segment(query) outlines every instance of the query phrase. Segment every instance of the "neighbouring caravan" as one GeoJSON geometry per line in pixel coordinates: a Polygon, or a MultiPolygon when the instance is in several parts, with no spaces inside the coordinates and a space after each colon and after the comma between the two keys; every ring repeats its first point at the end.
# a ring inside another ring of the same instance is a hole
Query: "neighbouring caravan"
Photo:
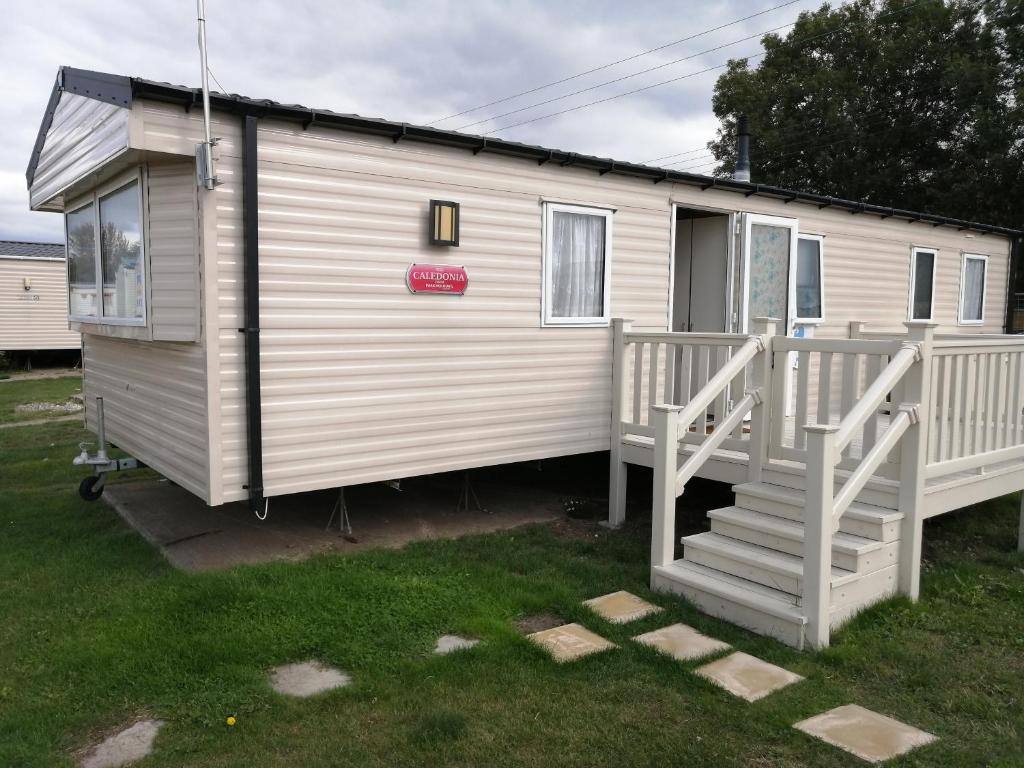
{"type": "Polygon", "coordinates": [[[70,273],[93,276],[92,292],[71,305],[70,328],[82,333],[87,424],[96,429],[96,397],[104,398],[106,439],[212,505],[249,498],[255,510],[277,495],[503,463],[606,450],[612,446],[612,318],[630,318],[633,331],[748,333],[756,316],[778,317],[784,334],[846,339],[852,320],[874,329],[900,329],[906,320],[932,320],[946,334],[1002,333],[1007,319],[1009,270],[1019,231],[440,130],[229,95],[211,95],[216,189],[197,185],[196,147],[203,139],[200,89],[62,67],[50,99],[27,173],[31,207],[65,216],[70,273]]]}
{"type": "Polygon", "coordinates": [[[0,241],[0,351],[72,350],[81,347],[81,335],[76,331],[69,330],[68,318],[69,310],[68,277],[64,246],[60,244],[16,241],[0,241]]]}

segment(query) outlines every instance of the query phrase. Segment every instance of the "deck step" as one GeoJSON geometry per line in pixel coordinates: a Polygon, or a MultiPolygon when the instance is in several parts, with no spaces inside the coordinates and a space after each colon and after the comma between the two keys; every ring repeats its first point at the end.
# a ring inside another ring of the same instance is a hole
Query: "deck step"
{"type": "MultiPolygon", "coordinates": [[[[803,559],[797,556],[734,539],[712,532],[706,532],[683,538],[685,560],[716,569],[725,573],[767,586],[797,597],[802,594],[803,574],[803,559]]],[[[842,587],[858,579],[860,574],[832,567],[832,588],[842,587]]]]}
{"type": "MultiPolygon", "coordinates": [[[[792,555],[802,557],[804,552],[804,527],[802,523],[757,511],[736,506],[732,506],[708,511],[712,532],[731,538],[792,555]]],[[[864,574],[896,563],[898,541],[882,542],[842,532],[833,535],[832,546],[832,562],[835,567],[864,574]]]]}
{"type": "Polygon", "coordinates": [[[652,588],[681,594],[703,612],[746,628],[756,633],[773,637],[789,645],[799,648],[803,648],[806,619],[792,595],[694,563],[685,561],[676,561],[666,566],[656,566],[652,572],[652,588]]]}
{"type": "MultiPolygon", "coordinates": [[[[764,470],[763,479],[766,483],[801,491],[806,490],[806,470],[803,464],[785,464],[773,462],[764,470]]],[[[872,477],[857,498],[857,501],[887,508],[895,508],[898,500],[898,482],[884,478],[872,477]]],[[[837,490],[849,475],[849,471],[836,469],[837,490]]]]}
{"type": "MultiPolygon", "coordinates": [[[[733,486],[737,506],[802,523],[806,496],[802,490],[766,483],[749,482],[733,486]]],[[[840,520],[840,531],[872,540],[887,542],[898,540],[900,534],[900,523],[904,514],[893,509],[854,501],[840,520]]]]}

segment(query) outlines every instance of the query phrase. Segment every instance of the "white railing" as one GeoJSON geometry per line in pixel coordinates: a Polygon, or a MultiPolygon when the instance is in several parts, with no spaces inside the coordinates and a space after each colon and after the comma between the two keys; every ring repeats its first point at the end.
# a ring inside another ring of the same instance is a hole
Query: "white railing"
{"type": "Polygon", "coordinates": [[[956,340],[945,338],[934,345],[931,385],[932,414],[927,451],[926,478],[933,478],[964,472],[978,472],[1000,463],[1024,458],[1024,337],[1001,336],[984,339],[956,340]]]}
{"type": "Polygon", "coordinates": [[[920,543],[919,529],[923,516],[924,465],[927,429],[922,427],[920,415],[927,412],[934,323],[910,322],[906,336],[886,367],[876,376],[863,395],[838,424],[824,423],[805,426],[807,485],[804,516],[803,610],[808,621],[805,637],[815,649],[828,646],[830,633],[832,538],[850,505],[895,449],[900,446],[899,507],[904,514],[900,559],[900,590],[916,598],[919,577],[920,543]],[[862,450],[859,460],[839,491],[835,491],[836,469],[844,460],[843,451],[890,397],[896,405],[883,436],[862,450]]]}

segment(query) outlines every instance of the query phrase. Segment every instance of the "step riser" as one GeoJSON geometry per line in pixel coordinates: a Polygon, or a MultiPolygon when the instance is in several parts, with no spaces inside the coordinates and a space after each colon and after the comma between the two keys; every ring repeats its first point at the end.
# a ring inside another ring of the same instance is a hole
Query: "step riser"
{"type": "Polygon", "coordinates": [[[890,587],[872,595],[863,601],[845,604],[832,609],[830,616],[830,628],[834,631],[850,621],[857,615],[878,603],[895,596],[898,591],[897,586],[894,582],[890,587]]]}
{"type": "MultiPolygon", "coordinates": [[[[898,504],[898,491],[869,487],[862,490],[860,494],[856,497],[856,501],[863,503],[886,508],[895,509],[898,504]]],[[[806,490],[806,478],[801,474],[792,474],[778,471],[766,470],[762,478],[763,482],[777,485],[796,490],[806,490]]],[[[835,489],[837,493],[842,486],[842,482],[838,482],[835,489]]]]}
{"type": "MultiPolygon", "coordinates": [[[[758,530],[736,523],[711,518],[711,531],[732,538],[801,557],[804,555],[804,544],[802,538],[791,538],[758,530]]],[[[860,554],[854,554],[832,547],[832,563],[835,567],[845,570],[866,573],[895,563],[898,541],[888,543],[878,549],[860,554]]]]}
{"type": "Polygon", "coordinates": [[[832,589],[830,603],[833,622],[836,615],[851,616],[866,607],[894,594],[898,588],[899,566],[895,564],[874,571],[856,580],[832,589]],[[855,609],[851,614],[849,609],[855,609]]]}
{"type": "Polygon", "coordinates": [[[800,650],[803,648],[804,636],[803,626],[737,603],[727,598],[714,594],[694,585],[671,578],[653,569],[651,581],[652,590],[680,594],[704,613],[745,628],[758,634],[771,637],[800,650]]]}
{"type": "MultiPolygon", "coordinates": [[[[781,500],[773,499],[736,490],[736,506],[760,512],[796,522],[803,522],[804,507],[790,504],[781,500]]],[[[840,531],[877,541],[893,541],[899,538],[900,532],[899,522],[878,523],[854,519],[845,514],[840,521],[840,531]]]]}

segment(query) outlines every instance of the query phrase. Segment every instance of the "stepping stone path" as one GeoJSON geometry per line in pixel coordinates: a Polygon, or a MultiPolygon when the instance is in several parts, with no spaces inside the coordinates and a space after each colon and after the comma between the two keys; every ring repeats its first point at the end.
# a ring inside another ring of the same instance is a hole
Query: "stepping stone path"
{"type": "Polygon", "coordinates": [[[475,639],[470,639],[455,635],[443,635],[437,641],[434,653],[440,655],[446,655],[456,651],[472,648],[479,644],[479,640],[475,639]]]}
{"type": "Polygon", "coordinates": [[[796,724],[796,729],[843,749],[869,762],[878,763],[903,754],[917,747],[936,741],[936,736],[853,704],[839,707],[796,724]]]}
{"type": "Polygon", "coordinates": [[[339,670],[323,665],[316,661],[280,665],[271,671],[270,678],[271,686],[276,692],[290,696],[303,698],[312,696],[325,691],[350,685],[351,679],[349,675],[339,670]]]}
{"type": "Polygon", "coordinates": [[[88,752],[80,763],[81,768],[120,768],[143,758],[151,753],[154,741],[164,721],[150,719],[140,721],[108,738],[88,752]]]}
{"type": "Polygon", "coordinates": [[[706,678],[733,694],[750,702],[756,701],[780,689],[805,679],[794,673],[741,652],[736,652],[728,656],[697,669],[696,674],[706,678]]]}
{"type": "Polygon", "coordinates": [[[704,657],[731,648],[729,644],[709,637],[684,624],[674,624],[663,628],[634,637],[633,640],[653,648],[680,661],[688,661],[704,657]]]}
{"type": "Polygon", "coordinates": [[[615,644],[575,623],[565,625],[534,633],[526,637],[547,651],[555,661],[561,663],[575,660],[596,653],[618,647],[615,644]]]}
{"type": "Polygon", "coordinates": [[[621,624],[630,622],[664,610],[660,607],[652,604],[626,591],[619,591],[588,600],[583,603],[596,613],[612,623],[621,624]]]}

